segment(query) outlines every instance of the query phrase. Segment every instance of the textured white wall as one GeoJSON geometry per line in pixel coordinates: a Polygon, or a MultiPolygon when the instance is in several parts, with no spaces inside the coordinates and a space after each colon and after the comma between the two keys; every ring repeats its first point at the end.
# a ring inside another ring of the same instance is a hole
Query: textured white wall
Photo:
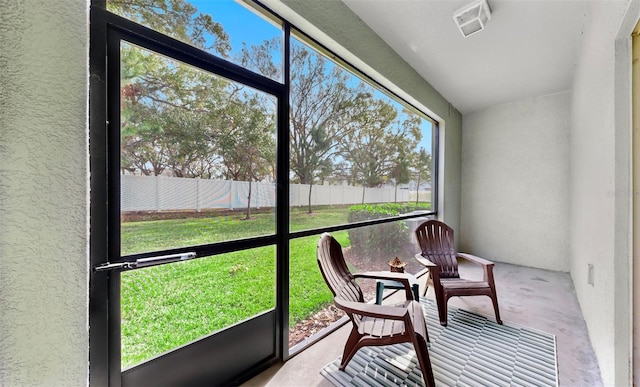
{"type": "Polygon", "coordinates": [[[593,346],[600,365],[603,380],[606,385],[628,385],[629,363],[628,353],[620,355],[620,349],[628,347],[631,340],[628,327],[629,309],[629,270],[628,245],[629,203],[630,195],[625,186],[629,187],[629,125],[616,125],[616,103],[629,105],[629,99],[616,101],[616,38],[630,1],[593,2],[585,24],[582,47],[573,83],[571,139],[571,174],[570,183],[571,217],[570,221],[571,237],[571,273],[593,346]],[[594,285],[588,285],[588,264],[594,266],[594,285]],[[628,328],[620,330],[620,322],[628,328]]]}
{"type": "Polygon", "coordinates": [[[82,386],[88,383],[88,172],[87,159],[88,5],[81,1],[0,0],[0,386],[82,386]]]}
{"type": "Polygon", "coordinates": [[[569,271],[568,228],[569,207],[568,203],[570,92],[563,93],[533,98],[493,107],[481,112],[468,114],[463,117],[462,160],[461,229],[457,233],[460,239],[460,249],[493,260],[546,269],[569,271]]]}

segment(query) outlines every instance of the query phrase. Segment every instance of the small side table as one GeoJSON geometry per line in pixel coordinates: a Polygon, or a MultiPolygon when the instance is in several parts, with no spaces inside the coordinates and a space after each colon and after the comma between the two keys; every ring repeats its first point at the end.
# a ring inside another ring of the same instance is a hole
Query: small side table
{"type": "MultiPolygon", "coordinates": [[[[404,289],[404,285],[399,282],[391,280],[376,280],[376,304],[381,305],[383,296],[383,292],[385,288],[392,289],[404,289]]],[[[410,275],[409,278],[415,301],[419,301],[420,298],[419,293],[419,285],[414,277],[410,275]]]]}

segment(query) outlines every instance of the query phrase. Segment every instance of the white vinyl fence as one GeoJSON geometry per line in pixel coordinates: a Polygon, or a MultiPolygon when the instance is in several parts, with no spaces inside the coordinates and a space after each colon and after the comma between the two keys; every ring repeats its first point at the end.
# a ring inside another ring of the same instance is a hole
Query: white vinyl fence
{"type": "MultiPolygon", "coordinates": [[[[121,212],[136,211],[161,211],[222,209],[237,209],[246,208],[249,189],[249,182],[154,176],[121,175],[121,212]]],[[[311,205],[341,205],[362,203],[363,187],[314,185],[312,189],[311,205]]],[[[396,199],[394,186],[383,188],[365,188],[364,203],[398,202],[410,201],[411,195],[415,201],[416,192],[398,188],[396,199]]],[[[275,184],[252,182],[251,187],[251,208],[269,207],[275,207],[275,184]]],[[[308,206],[309,185],[291,184],[290,189],[290,206],[308,206]]]]}

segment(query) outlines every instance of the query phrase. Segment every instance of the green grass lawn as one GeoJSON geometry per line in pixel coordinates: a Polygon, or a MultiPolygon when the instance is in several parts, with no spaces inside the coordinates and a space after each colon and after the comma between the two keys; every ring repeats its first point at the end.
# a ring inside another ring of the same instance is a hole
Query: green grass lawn
{"type": "MultiPolygon", "coordinates": [[[[122,333],[122,366],[127,367],[184,344],[275,307],[275,247],[269,246],[122,273],[121,309],[122,333]]],[[[252,220],[241,220],[242,216],[180,219],[122,223],[122,255],[146,251],[194,245],[274,233],[275,225],[272,214],[256,214],[252,220]]],[[[318,236],[293,239],[290,244],[290,326],[331,302],[333,298],[317,267],[315,252],[318,236]]],[[[309,215],[303,209],[292,209],[290,217],[292,231],[346,223],[348,208],[322,208],[309,215]]],[[[349,244],[347,231],[332,233],[345,248],[349,244]]]]}

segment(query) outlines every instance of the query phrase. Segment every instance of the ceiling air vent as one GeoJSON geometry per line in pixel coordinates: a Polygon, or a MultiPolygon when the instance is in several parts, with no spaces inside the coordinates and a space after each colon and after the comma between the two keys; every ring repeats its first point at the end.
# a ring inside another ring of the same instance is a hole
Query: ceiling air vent
{"type": "Polygon", "coordinates": [[[480,1],[475,1],[455,11],[453,15],[453,19],[464,37],[469,36],[484,29],[487,23],[491,18],[491,12],[488,4],[486,0],[478,0],[480,1]]]}

